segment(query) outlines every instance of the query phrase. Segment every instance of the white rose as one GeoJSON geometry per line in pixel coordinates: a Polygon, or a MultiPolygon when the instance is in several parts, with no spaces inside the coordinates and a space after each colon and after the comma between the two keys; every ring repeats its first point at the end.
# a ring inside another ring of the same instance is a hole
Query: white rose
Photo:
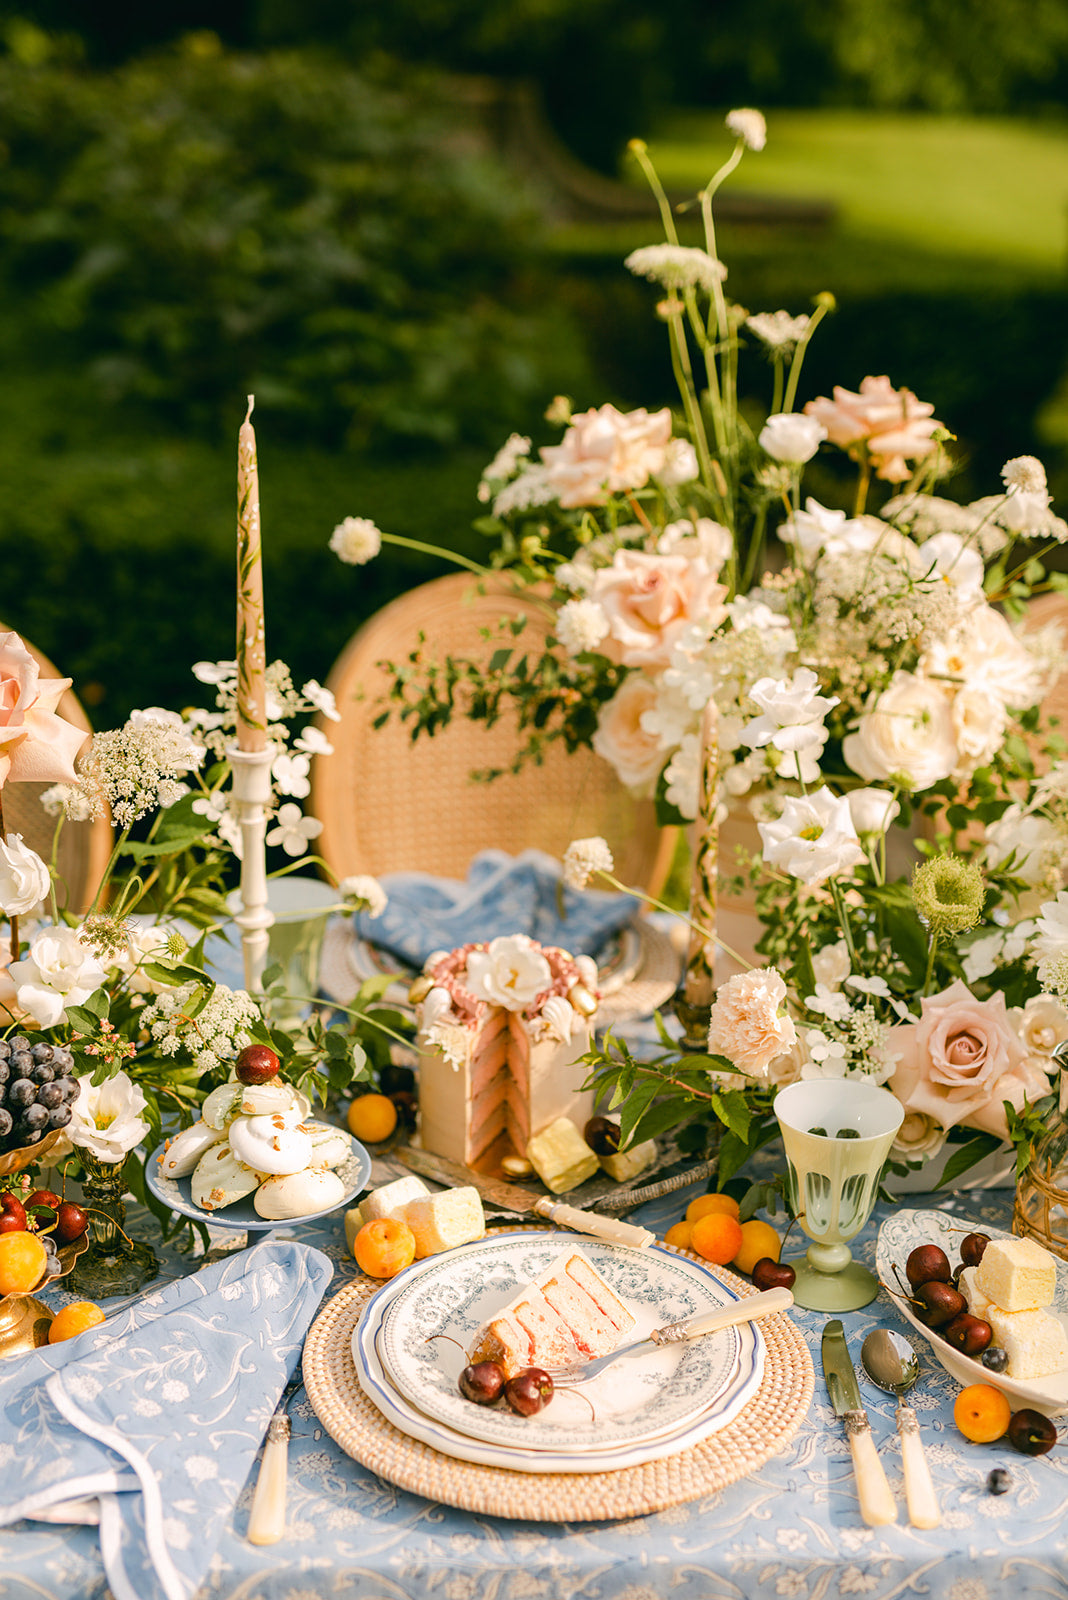
{"type": "Polygon", "coordinates": [[[1005,618],[984,601],[969,609],[960,625],[943,638],[932,642],[921,657],[919,670],[929,675],[958,680],[970,688],[982,687],[1011,710],[1027,710],[1041,699],[1045,687],[1042,662],[1014,632],[1005,618]]]}
{"type": "Polygon", "coordinates": [[[908,672],[898,671],[881,695],[873,696],[860,719],[857,730],[843,740],[843,756],[851,769],[870,782],[901,780],[912,790],[924,790],[952,774],[959,760],[949,697],[938,684],[908,672]]]}
{"type": "Polygon", "coordinates": [[[80,941],[77,929],[64,926],[47,927],[32,940],[27,958],[11,964],[9,971],[15,985],[19,1005],[34,1016],[42,1028],[47,1029],[66,1021],[65,1004],[80,1005],[106,981],[105,970],[87,945],[80,941]]]}
{"type": "Polygon", "coordinates": [[[1015,1031],[1029,1053],[1049,1057],[1056,1046],[1068,1039],[1068,1008],[1060,1001],[1048,995],[1039,995],[1027,1001],[1024,1007],[1010,1010],[1009,1017],[1015,1031]]]}
{"type": "Polygon", "coordinates": [[[467,957],[467,984],[478,998],[517,1012],[528,1008],[539,994],[551,986],[552,973],[545,956],[527,935],[500,936],[490,942],[485,951],[472,950],[467,957]]]}
{"type": "Polygon", "coordinates": [[[939,1154],[946,1141],[946,1132],[928,1113],[908,1111],[905,1115],[891,1148],[891,1159],[910,1162],[929,1161],[939,1154]]]}
{"type": "Polygon", "coordinates": [[[50,874],[45,862],[28,846],[23,843],[22,836],[16,833],[8,836],[6,842],[0,837],[0,909],[7,917],[28,915],[37,909],[49,894],[50,874]]]}
{"type": "Polygon", "coordinates": [[[778,820],[757,824],[764,845],[763,859],[809,885],[818,883],[863,861],[865,857],[851,819],[848,801],[843,797],[837,799],[825,785],[812,796],[788,796],[778,820]]]}
{"type": "Polygon", "coordinates": [[[851,971],[851,963],[847,946],[844,940],[840,940],[834,944],[824,946],[813,954],[812,961],[814,975],[817,981],[833,991],[839,989],[851,971]]]}
{"type": "Polygon", "coordinates": [[[699,475],[699,462],[693,446],[688,440],[672,437],[665,449],[663,464],[657,473],[660,483],[666,487],[677,487],[695,480],[699,475]]]}
{"type": "Polygon", "coordinates": [[[142,1089],[121,1070],[101,1084],[93,1087],[88,1076],[79,1079],[79,1092],[71,1107],[72,1115],[66,1131],[74,1146],[86,1150],[100,1161],[117,1164],[149,1133],[149,1124],[142,1115],[146,1102],[142,1089]]]}
{"type": "Polygon", "coordinates": [[[769,416],[759,436],[759,445],[775,460],[792,465],[799,465],[808,461],[817,451],[821,442],[827,438],[827,430],[816,418],[799,413],[778,413],[769,416]]]}
{"type": "Polygon", "coordinates": [[[1040,815],[1023,813],[1018,806],[1011,806],[998,821],[988,826],[985,858],[988,865],[994,868],[1001,867],[1014,855],[1011,873],[1034,887],[1048,883],[1065,854],[1065,842],[1048,819],[1040,815]]]}
{"type": "Polygon", "coordinates": [[[1007,712],[1003,701],[981,684],[973,685],[965,684],[952,699],[952,714],[954,731],[960,753],[968,770],[987,764],[1000,748],[1004,740],[1007,721],[1007,712]]]}
{"type": "Polygon", "coordinates": [[[851,817],[858,834],[884,834],[900,812],[900,805],[891,793],[883,789],[867,787],[851,791],[847,796],[851,817]]]}
{"type": "Polygon", "coordinates": [[[717,573],[733,553],[734,543],[730,530],[712,519],[700,517],[692,521],[678,521],[665,526],[657,542],[657,551],[662,554],[702,559],[713,573],[717,573]]]}
{"type": "Polygon", "coordinates": [[[781,524],[778,530],[779,537],[785,542],[792,544],[805,563],[811,565],[823,550],[829,546],[833,540],[840,537],[847,520],[845,511],[827,508],[813,498],[808,496],[804,509],[796,512],[794,517],[781,524]]]}
{"type": "Polygon", "coordinates": [[[642,797],[651,794],[664,761],[664,752],[657,735],[649,733],[642,725],[643,714],[656,709],[658,697],[655,685],[641,675],[630,675],[613,698],[602,706],[598,714],[598,725],[591,742],[594,751],[611,765],[624,785],[642,797]]]}

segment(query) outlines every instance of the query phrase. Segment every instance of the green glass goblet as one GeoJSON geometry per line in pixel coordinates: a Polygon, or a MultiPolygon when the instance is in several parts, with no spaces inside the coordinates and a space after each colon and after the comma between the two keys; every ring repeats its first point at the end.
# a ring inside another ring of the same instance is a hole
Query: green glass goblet
{"type": "Polygon", "coordinates": [[[79,1153],[84,1174],[82,1182],[83,1203],[88,1213],[89,1246],[79,1258],[67,1281],[70,1288],[93,1300],[135,1293],[159,1274],[158,1259],[150,1245],[132,1240],[125,1234],[124,1176],[125,1160],[113,1163],[104,1162],[82,1148],[79,1153]]]}

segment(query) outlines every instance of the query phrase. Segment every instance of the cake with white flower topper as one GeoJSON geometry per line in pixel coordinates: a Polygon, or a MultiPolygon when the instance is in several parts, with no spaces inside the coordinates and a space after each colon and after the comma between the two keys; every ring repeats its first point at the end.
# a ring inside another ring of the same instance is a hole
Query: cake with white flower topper
{"type": "Polygon", "coordinates": [[[416,1003],[420,1131],[423,1148],[461,1163],[487,1165],[510,1153],[525,1156],[529,1138],[562,1116],[582,1127],[593,1111],[593,1094],[581,1088],[587,1072],[581,1059],[590,1046],[590,1020],[596,1008],[596,964],[589,958],[540,944],[525,935],[511,935],[431,955],[411,993],[416,1003]]]}

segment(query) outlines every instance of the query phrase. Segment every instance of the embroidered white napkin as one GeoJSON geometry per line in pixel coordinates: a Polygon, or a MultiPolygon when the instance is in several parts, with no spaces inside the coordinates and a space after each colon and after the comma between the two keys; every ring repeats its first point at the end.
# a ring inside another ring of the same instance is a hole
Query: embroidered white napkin
{"type": "Polygon", "coordinates": [[[97,1503],[103,1564],[116,1600],[189,1600],[205,1577],[212,1554],[247,1478],[286,1381],[298,1364],[303,1340],[334,1269],[325,1254],[296,1241],[270,1240],[149,1294],[119,1316],[77,1337],[0,1364],[0,1525],[37,1515],[49,1520],[91,1521],[97,1503]]]}

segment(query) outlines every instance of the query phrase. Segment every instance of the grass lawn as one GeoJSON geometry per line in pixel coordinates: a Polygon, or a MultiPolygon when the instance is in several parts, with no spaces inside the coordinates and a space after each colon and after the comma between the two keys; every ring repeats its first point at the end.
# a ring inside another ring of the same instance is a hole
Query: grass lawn
{"type": "MultiPolygon", "coordinates": [[[[770,112],[766,150],[746,153],[740,168],[727,182],[742,191],[831,200],[839,207],[841,235],[943,256],[1006,265],[1026,275],[1063,274],[1068,263],[1068,123],[834,110],[770,112]]],[[[673,189],[697,189],[706,182],[731,148],[720,113],[687,111],[667,116],[648,144],[664,184],[673,189]]],[[[628,162],[628,179],[636,177],[628,162]]]]}

